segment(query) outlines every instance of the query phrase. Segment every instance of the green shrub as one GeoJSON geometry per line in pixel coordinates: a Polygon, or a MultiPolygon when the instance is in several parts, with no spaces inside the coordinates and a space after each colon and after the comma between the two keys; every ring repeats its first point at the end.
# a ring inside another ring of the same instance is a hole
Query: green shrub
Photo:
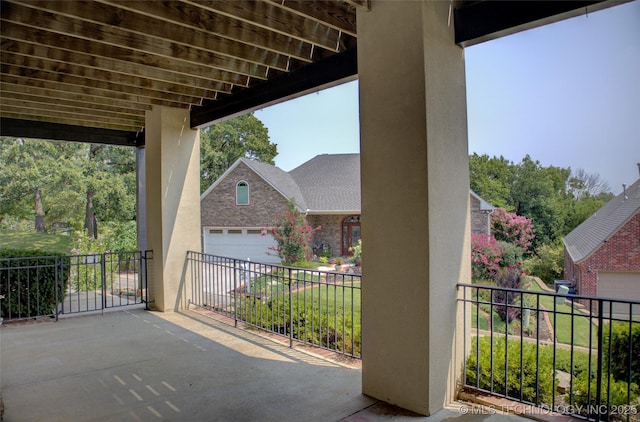
{"type": "Polygon", "coordinates": [[[554,280],[562,279],[563,275],[564,259],[564,247],[560,241],[550,245],[543,245],[538,248],[535,255],[528,259],[524,263],[524,270],[528,275],[540,277],[547,285],[553,285],[554,280]]]}
{"type": "Polygon", "coordinates": [[[476,346],[477,338],[472,339],[471,353],[467,360],[466,368],[466,384],[505,395],[505,365],[506,347],[508,343],[508,370],[506,376],[506,394],[510,397],[520,399],[521,393],[523,400],[539,404],[551,404],[553,389],[553,361],[545,354],[541,354],[538,362],[536,355],[536,344],[523,343],[522,366],[520,366],[520,340],[511,340],[506,343],[503,337],[493,339],[493,372],[491,366],[491,337],[481,337],[479,351],[479,364],[476,358],[476,346]],[[522,393],[519,389],[522,380],[522,393]],[[536,383],[536,373],[538,373],[537,386],[536,383]]]}
{"type": "Polygon", "coordinates": [[[611,356],[611,374],[616,381],[629,381],[629,374],[633,384],[640,385],[640,322],[627,322],[617,321],[612,324],[605,325],[604,332],[604,342],[603,347],[605,360],[604,364],[606,368],[610,367],[608,357],[611,356]],[[610,348],[609,345],[609,334],[611,337],[610,348]],[[631,328],[631,338],[629,337],[630,329],[631,328]],[[631,345],[631,351],[628,350],[631,345]]]}
{"type": "Polygon", "coordinates": [[[56,274],[57,276],[58,298],[62,300],[69,278],[68,259],[60,255],[37,250],[0,249],[0,298],[0,316],[4,318],[20,319],[53,314],[57,305],[56,298],[56,274]],[[61,271],[61,265],[55,266],[61,260],[66,260],[65,271],[61,271]],[[10,260],[5,258],[23,258],[18,260],[10,260]]]}
{"type": "MultiPolygon", "coordinates": [[[[608,401],[611,408],[619,408],[626,405],[636,406],[636,411],[640,411],[640,406],[633,404],[640,396],[640,389],[637,384],[633,383],[629,384],[624,381],[617,381],[613,379],[608,381],[605,374],[602,381],[602,395],[601,402],[604,406],[608,401]]],[[[597,379],[594,372],[589,383],[588,372],[583,372],[574,380],[573,399],[574,406],[581,407],[596,406],[597,379]]]]}

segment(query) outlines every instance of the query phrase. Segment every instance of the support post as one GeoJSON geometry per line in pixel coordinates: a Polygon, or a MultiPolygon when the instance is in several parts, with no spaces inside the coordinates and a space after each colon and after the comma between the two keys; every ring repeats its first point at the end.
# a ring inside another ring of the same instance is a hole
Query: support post
{"type": "Polygon", "coordinates": [[[450,2],[372,0],[371,11],[358,10],[358,58],[360,101],[362,196],[362,236],[366,251],[363,255],[362,316],[363,364],[363,393],[424,415],[432,414],[454,398],[462,366],[462,337],[455,334],[464,325],[457,302],[456,282],[470,282],[470,249],[469,190],[464,51],[455,44],[450,2]]]}

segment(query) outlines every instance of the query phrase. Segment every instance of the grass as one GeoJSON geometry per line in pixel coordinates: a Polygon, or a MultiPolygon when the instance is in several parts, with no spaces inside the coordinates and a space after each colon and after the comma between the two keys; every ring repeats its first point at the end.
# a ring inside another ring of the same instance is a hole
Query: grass
{"type": "MultiPolygon", "coordinates": [[[[540,305],[547,309],[549,319],[553,327],[559,343],[572,344],[572,336],[571,325],[573,319],[573,345],[585,347],[589,347],[589,333],[591,329],[592,343],[596,341],[597,337],[597,327],[593,324],[591,324],[588,316],[579,312],[574,310],[572,316],[572,306],[565,304],[560,304],[554,305],[555,298],[551,296],[543,296],[540,296],[540,305]],[[555,310],[557,312],[555,319],[551,312],[555,310]]],[[[537,283],[532,282],[528,290],[537,291],[543,291],[537,283]]]]}
{"type": "Polygon", "coordinates": [[[0,230],[0,248],[11,249],[34,249],[48,252],[64,254],[69,254],[73,246],[74,237],[66,235],[60,235],[44,233],[27,232],[19,231],[0,230]]]}
{"type": "MultiPolygon", "coordinates": [[[[566,304],[560,304],[554,305],[555,298],[551,296],[540,295],[540,306],[545,308],[550,322],[554,329],[555,334],[559,343],[571,344],[573,335],[573,346],[589,347],[589,331],[590,327],[592,331],[592,348],[597,338],[597,327],[593,324],[591,324],[588,316],[579,312],[574,310],[573,315],[571,306],[566,304]],[[573,320],[573,334],[571,330],[572,318],[573,320]],[[553,313],[554,309],[556,313],[555,320],[553,313]]],[[[476,306],[472,306],[472,328],[476,328],[478,322],[481,329],[486,330],[490,329],[489,319],[487,314],[490,307],[489,305],[481,305],[482,311],[479,320],[476,319],[477,313],[476,306]]],[[[505,324],[499,317],[494,308],[493,317],[493,328],[495,332],[504,333],[505,329],[505,324]]],[[[537,306],[536,295],[524,295],[524,301],[528,306],[533,307],[537,306]]],[[[536,282],[531,282],[527,289],[532,291],[539,292],[543,291],[536,282]]],[[[514,320],[509,325],[510,328],[519,328],[519,321],[514,320]]]]}

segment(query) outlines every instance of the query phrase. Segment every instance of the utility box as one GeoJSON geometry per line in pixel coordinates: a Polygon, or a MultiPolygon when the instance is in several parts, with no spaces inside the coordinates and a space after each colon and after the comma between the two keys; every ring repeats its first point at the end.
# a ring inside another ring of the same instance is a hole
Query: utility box
{"type": "MultiPolygon", "coordinates": [[[[558,293],[564,295],[568,295],[569,293],[569,287],[565,285],[562,285],[558,286],[558,293]]],[[[564,297],[557,296],[556,299],[556,305],[560,305],[565,303],[566,298],[564,297]]]]}

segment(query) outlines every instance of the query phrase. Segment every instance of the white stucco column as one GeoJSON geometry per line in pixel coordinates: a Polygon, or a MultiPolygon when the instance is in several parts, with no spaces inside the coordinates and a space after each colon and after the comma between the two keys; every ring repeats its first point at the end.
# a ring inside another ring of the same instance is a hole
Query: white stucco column
{"type": "Polygon", "coordinates": [[[183,272],[185,265],[186,251],[201,251],[200,232],[199,169],[199,130],[189,129],[189,110],[154,106],[146,115],[145,155],[146,169],[146,200],[147,248],[153,250],[153,269],[149,282],[149,289],[154,301],[151,305],[156,310],[169,311],[181,308],[184,297],[190,297],[189,284],[184,282],[183,272]]]}
{"type": "Polygon", "coordinates": [[[456,282],[470,280],[470,251],[469,192],[464,53],[454,42],[452,17],[449,8],[452,3],[440,1],[401,1],[373,0],[370,11],[358,10],[358,59],[360,99],[362,198],[363,280],[362,291],[363,393],[416,412],[427,415],[442,408],[455,395],[456,377],[461,371],[461,352],[455,347],[458,316],[456,282]]]}

